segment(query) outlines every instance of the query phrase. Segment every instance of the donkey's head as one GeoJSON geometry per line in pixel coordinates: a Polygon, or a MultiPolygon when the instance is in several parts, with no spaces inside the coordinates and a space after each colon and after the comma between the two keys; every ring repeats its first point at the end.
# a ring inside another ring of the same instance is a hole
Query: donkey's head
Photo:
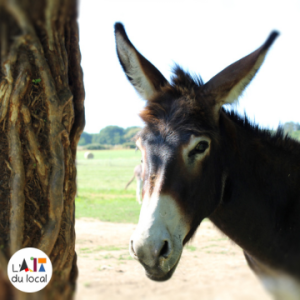
{"type": "Polygon", "coordinates": [[[161,73],[146,59],[138,52],[128,38],[122,24],[116,23],[115,30],[118,57],[126,75],[139,94],[147,101],[147,105],[140,115],[146,125],[140,134],[136,143],[142,154],[143,176],[144,183],[143,192],[143,202],[138,225],[130,241],[130,254],[143,265],[149,278],[160,281],[169,279],[175,270],[180,258],[183,246],[192,236],[203,219],[211,215],[221,202],[224,185],[225,172],[222,166],[222,140],[219,128],[222,105],[236,100],[251,80],[261,65],[268,49],[278,34],[274,31],[265,43],[257,50],[226,68],[205,84],[199,78],[195,78],[183,71],[180,67],[176,66],[171,82],[167,81],[161,73]]]}

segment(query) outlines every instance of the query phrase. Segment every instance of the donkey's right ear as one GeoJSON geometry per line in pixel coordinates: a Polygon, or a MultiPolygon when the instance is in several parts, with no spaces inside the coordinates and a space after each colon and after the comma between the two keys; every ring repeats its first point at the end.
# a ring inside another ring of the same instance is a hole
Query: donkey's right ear
{"type": "Polygon", "coordinates": [[[143,56],[139,53],[128,38],[123,25],[120,23],[115,23],[115,31],[116,45],[118,57],[124,71],[127,77],[132,84],[140,95],[146,100],[150,100],[156,93],[160,91],[161,87],[169,83],[168,82],[158,69],[154,66],[143,56]]]}

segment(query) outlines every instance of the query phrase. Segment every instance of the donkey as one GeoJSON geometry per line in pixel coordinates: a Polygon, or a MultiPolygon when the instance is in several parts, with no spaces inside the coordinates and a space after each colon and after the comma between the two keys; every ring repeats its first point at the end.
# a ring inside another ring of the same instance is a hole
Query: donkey
{"type": "Polygon", "coordinates": [[[139,53],[128,38],[122,23],[115,23],[116,46],[118,57],[125,74],[136,90],[147,102],[140,116],[146,125],[139,135],[136,142],[142,154],[143,200],[138,225],[130,240],[129,249],[132,256],[142,264],[148,277],[153,280],[164,281],[170,278],[178,265],[184,245],[189,241],[204,218],[208,218],[225,234],[243,249],[248,264],[276,299],[300,299],[300,143],[284,135],[281,128],[274,134],[250,123],[247,118],[224,110],[221,105],[235,102],[261,66],[267,53],[279,33],[274,30],[263,45],[255,51],[227,67],[204,84],[200,77],[192,76],[176,65],[170,82],[144,57],[139,53]]]}
{"type": "Polygon", "coordinates": [[[134,174],[133,176],[127,184],[126,183],[125,190],[126,190],[131,183],[135,178],[137,182],[136,193],[136,199],[139,204],[140,204],[142,203],[141,198],[141,191],[143,183],[142,174],[142,165],[140,164],[136,166],[135,166],[134,170],[134,174]]]}

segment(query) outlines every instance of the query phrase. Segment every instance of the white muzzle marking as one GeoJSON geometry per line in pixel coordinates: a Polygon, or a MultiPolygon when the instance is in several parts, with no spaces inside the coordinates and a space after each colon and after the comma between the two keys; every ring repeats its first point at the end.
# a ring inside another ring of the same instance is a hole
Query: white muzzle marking
{"type": "Polygon", "coordinates": [[[189,227],[185,221],[183,216],[175,200],[170,195],[160,194],[155,189],[150,198],[146,193],[144,198],[137,227],[131,238],[130,245],[130,251],[132,256],[140,261],[145,267],[154,268],[159,268],[160,272],[167,273],[178,262],[183,248],[183,240],[189,231],[189,227]]]}

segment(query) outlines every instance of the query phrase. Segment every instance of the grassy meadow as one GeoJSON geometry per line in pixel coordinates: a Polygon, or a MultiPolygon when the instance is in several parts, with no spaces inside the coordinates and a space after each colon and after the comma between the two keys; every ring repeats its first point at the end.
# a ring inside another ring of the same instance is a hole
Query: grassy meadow
{"type": "Polygon", "coordinates": [[[91,151],[94,155],[94,159],[85,159],[84,156],[85,151],[77,151],[77,185],[78,189],[77,196],[75,200],[76,206],[76,218],[85,217],[97,218],[102,221],[133,223],[137,223],[139,214],[140,206],[137,202],[135,196],[136,181],[134,180],[127,190],[123,189],[133,175],[133,170],[136,165],[140,163],[141,155],[140,151],[130,150],[97,150],[91,151]]]}

